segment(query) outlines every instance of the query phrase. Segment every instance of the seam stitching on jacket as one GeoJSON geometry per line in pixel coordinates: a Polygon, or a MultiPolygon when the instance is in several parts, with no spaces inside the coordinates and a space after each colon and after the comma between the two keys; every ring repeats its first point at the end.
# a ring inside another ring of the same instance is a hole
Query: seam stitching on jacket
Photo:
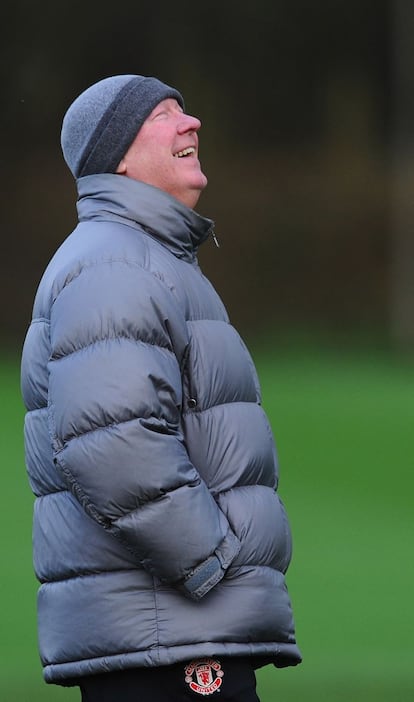
{"type": "Polygon", "coordinates": [[[119,523],[123,520],[130,517],[131,515],[144,509],[148,505],[152,505],[157,502],[162,500],[167,495],[187,487],[195,487],[199,485],[201,481],[199,477],[197,477],[192,480],[181,483],[164,490],[156,496],[152,498],[145,499],[145,501],[141,501],[139,505],[131,509],[126,513],[121,515],[112,521],[112,525],[119,529],[119,523]]]}
{"type": "Polygon", "coordinates": [[[171,354],[175,356],[174,351],[168,347],[152,341],[148,341],[123,334],[117,334],[115,335],[109,335],[92,341],[87,344],[63,354],[59,356],[52,356],[50,360],[53,361],[59,361],[97,345],[110,341],[115,341],[121,339],[125,339],[126,341],[130,341],[135,344],[140,343],[167,351],[171,354]]]}
{"type": "MultiPolygon", "coordinates": [[[[61,288],[56,293],[52,300],[51,307],[53,306],[63,291],[64,290],[81,275],[86,271],[96,268],[103,265],[112,264],[124,264],[126,267],[139,269],[149,275],[159,283],[161,283],[165,290],[171,294],[171,291],[163,280],[162,280],[149,268],[141,263],[124,258],[116,257],[112,258],[104,258],[97,261],[93,261],[86,263],[79,263],[80,269],[76,271],[72,271],[68,273],[68,276],[61,288]]],[[[148,259],[148,263],[150,263],[150,253],[148,259]]]]}
{"type": "MultiPolygon", "coordinates": [[[[153,595],[154,601],[155,617],[156,637],[156,641],[157,651],[158,652],[160,647],[159,628],[159,612],[156,588],[154,575],[152,577],[153,595]]],[[[157,652],[158,661],[159,661],[159,654],[157,652]]]]}
{"type": "Polygon", "coordinates": [[[88,578],[93,578],[97,576],[102,577],[112,576],[118,573],[128,573],[137,571],[141,573],[144,569],[131,566],[128,568],[115,568],[111,570],[103,570],[87,571],[70,575],[62,575],[54,578],[50,576],[46,579],[39,580],[41,587],[49,584],[53,585],[79,579],[80,580],[88,578]]]}
{"type": "MultiPolygon", "coordinates": [[[[142,415],[138,416],[134,416],[134,417],[116,422],[112,422],[108,424],[98,426],[87,430],[81,433],[72,435],[68,438],[64,439],[62,446],[56,451],[56,455],[59,455],[68,445],[72,440],[79,439],[89,435],[94,432],[106,430],[115,427],[121,426],[130,422],[150,419],[152,415],[145,416],[142,415]]],[[[177,432],[179,427],[177,426],[177,432]]]]}
{"type": "Polygon", "coordinates": [[[43,323],[49,326],[50,326],[50,319],[46,318],[48,317],[41,316],[39,317],[34,317],[31,321],[30,325],[36,324],[43,323]]]}
{"type": "Polygon", "coordinates": [[[210,411],[214,410],[215,408],[222,407],[229,405],[235,405],[240,404],[253,405],[261,407],[260,403],[255,399],[253,400],[236,400],[232,401],[230,400],[226,402],[221,402],[205,408],[189,410],[183,410],[181,415],[186,416],[196,414],[201,414],[210,411]]]}

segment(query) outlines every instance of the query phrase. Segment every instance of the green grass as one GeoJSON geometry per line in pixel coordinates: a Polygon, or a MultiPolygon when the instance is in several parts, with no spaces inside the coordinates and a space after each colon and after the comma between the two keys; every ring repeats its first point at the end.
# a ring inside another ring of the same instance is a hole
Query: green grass
{"type": "Polygon", "coordinates": [[[288,583],[294,605],[298,639],[305,660],[299,668],[270,675],[267,669],[260,678],[264,700],[270,701],[282,697],[285,702],[301,699],[309,701],[411,700],[414,690],[411,659],[414,616],[411,602],[414,580],[412,561],[412,490],[414,483],[413,420],[414,366],[371,354],[319,354],[313,349],[304,354],[272,359],[269,355],[258,364],[264,391],[264,403],[269,413],[278,443],[281,468],[280,492],[286,502],[294,533],[294,557],[288,576],[288,583]]]}
{"type": "MultiPolygon", "coordinates": [[[[314,346],[302,351],[255,354],[263,389],[263,400],[277,438],[281,470],[280,492],[288,509],[294,535],[294,557],[287,579],[294,606],[298,640],[304,657],[301,667],[279,670],[268,667],[258,672],[258,686],[262,702],[299,702],[410,702],[414,693],[414,678],[412,660],[414,621],[413,595],[414,571],[412,566],[414,461],[413,438],[414,364],[369,352],[319,353],[314,346]]],[[[0,406],[2,486],[1,523],[2,547],[0,594],[2,604],[0,698],[17,702],[78,701],[78,691],[43,684],[36,648],[35,598],[36,586],[31,567],[31,522],[32,498],[25,475],[22,442],[23,410],[19,393],[18,362],[6,359],[0,366],[2,401],[0,406]]]]}

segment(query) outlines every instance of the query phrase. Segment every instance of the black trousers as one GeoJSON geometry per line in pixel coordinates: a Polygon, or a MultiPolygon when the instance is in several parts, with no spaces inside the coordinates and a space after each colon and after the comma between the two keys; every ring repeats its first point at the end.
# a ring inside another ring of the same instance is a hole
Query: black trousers
{"type": "Polygon", "coordinates": [[[204,658],[172,665],[153,668],[141,668],[85,677],[80,683],[82,702],[195,702],[203,700],[209,702],[260,702],[256,692],[256,678],[252,663],[248,658],[223,657],[219,658],[204,658]]]}

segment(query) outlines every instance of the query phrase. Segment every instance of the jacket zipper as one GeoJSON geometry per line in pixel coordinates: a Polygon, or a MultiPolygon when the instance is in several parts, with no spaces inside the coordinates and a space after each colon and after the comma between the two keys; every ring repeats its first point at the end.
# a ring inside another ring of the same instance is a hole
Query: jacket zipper
{"type": "Polygon", "coordinates": [[[220,244],[215,233],[215,231],[213,227],[211,230],[211,235],[215,244],[217,248],[220,248],[220,244]]]}

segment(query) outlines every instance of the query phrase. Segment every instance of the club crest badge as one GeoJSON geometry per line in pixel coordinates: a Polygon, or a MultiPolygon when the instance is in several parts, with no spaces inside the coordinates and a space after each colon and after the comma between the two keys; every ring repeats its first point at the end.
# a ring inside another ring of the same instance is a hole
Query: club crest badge
{"type": "Polygon", "coordinates": [[[191,661],[185,668],[185,681],[194,692],[204,696],[212,694],[219,690],[222,683],[222,679],[224,675],[219,661],[209,658],[191,661]]]}

